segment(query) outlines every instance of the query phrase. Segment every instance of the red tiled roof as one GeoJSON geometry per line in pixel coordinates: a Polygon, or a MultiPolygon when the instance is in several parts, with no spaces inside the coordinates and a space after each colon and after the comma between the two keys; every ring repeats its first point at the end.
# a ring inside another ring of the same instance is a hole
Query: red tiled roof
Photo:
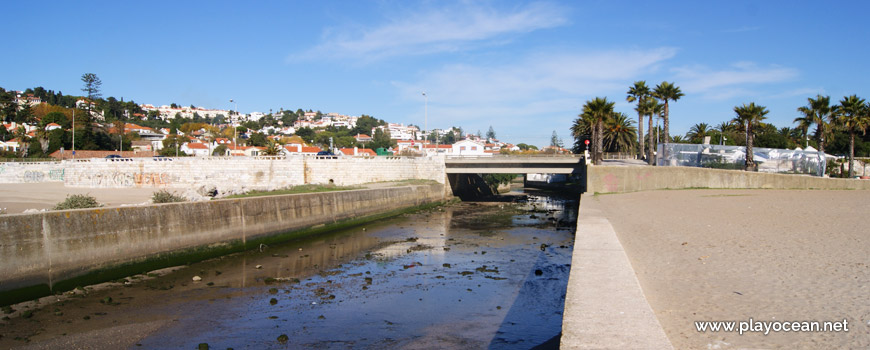
{"type": "MultiPolygon", "coordinates": [[[[302,153],[316,153],[322,151],[322,149],[318,147],[310,146],[302,146],[301,149],[302,149],[302,153]]],[[[285,149],[292,153],[298,153],[297,148],[298,147],[292,146],[285,146],[285,149]]]]}
{"type": "MultiPolygon", "coordinates": [[[[364,148],[361,148],[357,149],[357,155],[361,155],[376,156],[376,152],[370,149],[364,148]]],[[[338,151],[346,155],[353,156],[354,154],[354,149],[352,148],[342,148],[338,151]]]]}
{"type": "MultiPolygon", "coordinates": [[[[146,151],[125,151],[121,152],[115,151],[89,150],[76,150],[75,158],[81,159],[84,158],[103,158],[109,155],[120,155],[125,158],[133,158],[152,157],[158,154],[154,152],[146,151]]],[[[61,158],[61,152],[59,149],[48,156],[58,159],[73,159],[72,150],[65,150],[61,158]]]]}
{"type": "Polygon", "coordinates": [[[208,146],[202,143],[198,143],[190,142],[191,143],[187,143],[187,148],[190,149],[208,149],[208,146]]]}

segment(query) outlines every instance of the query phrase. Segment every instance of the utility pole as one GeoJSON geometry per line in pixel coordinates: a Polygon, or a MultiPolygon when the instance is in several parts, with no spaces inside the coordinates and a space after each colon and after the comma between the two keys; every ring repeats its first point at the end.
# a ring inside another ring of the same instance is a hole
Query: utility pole
{"type": "Polygon", "coordinates": [[[72,128],[72,151],[73,159],[75,159],[75,108],[73,109],[72,128]]]}
{"type": "Polygon", "coordinates": [[[425,139],[423,140],[427,140],[429,138],[428,127],[428,96],[426,92],[422,92],[422,96],[423,95],[425,99],[424,106],[424,130],[427,130],[425,139]]]}

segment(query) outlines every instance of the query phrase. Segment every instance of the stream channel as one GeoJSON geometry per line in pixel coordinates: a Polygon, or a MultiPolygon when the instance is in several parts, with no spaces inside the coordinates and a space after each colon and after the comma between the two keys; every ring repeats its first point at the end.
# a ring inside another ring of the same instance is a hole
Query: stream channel
{"type": "Polygon", "coordinates": [[[210,349],[310,348],[498,349],[558,348],[576,224],[578,196],[519,189],[490,202],[462,202],[426,210],[305,239],[192,264],[160,275],[130,277],[126,285],[85,291],[83,296],[44,307],[28,321],[39,324],[8,329],[6,340],[13,335],[33,345],[52,338],[104,330],[126,324],[139,330],[129,347],[145,349],[195,349],[205,342],[210,349]]]}

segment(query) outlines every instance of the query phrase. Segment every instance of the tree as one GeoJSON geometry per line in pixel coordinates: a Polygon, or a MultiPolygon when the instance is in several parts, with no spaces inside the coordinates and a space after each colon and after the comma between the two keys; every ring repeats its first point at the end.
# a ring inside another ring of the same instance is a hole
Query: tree
{"type": "Polygon", "coordinates": [[[868,106],[865,100],[854,95],[844,97],[840,102],[839,111],[834,117],[834,125],[840,129],[849,132],[849,178],[854,176],[853,168],[855,141],[855,134],[858,130],[865,134],[867,128],[870,123],[870,116],[868,116],[868,106]]]}
{"type": "Polygon", "coordinates": [[[675,101],[684,96],[679,87],[676,86],[672,83],[664,81],[658,85],[657,85],[653,93],[654,97],[664,102],[663,115],[663,123],[664,143],[670,143],[669,128],[669,101],[675,101]]]}
{"type": "Polygon", "coordinates": [[[639,146],[638,148],[639,152],[639,158],[644,158],[644,144],[643,121],[643,117],[644,115],[641,110],[641,102],[651,95],[651,91],[644,81],[636,81],[633,86],[628,89],[626,100],[628,102],[637,102],[637,106],[635,109],[638,114],[637,138],[639,146]]]}
{"type": "Polygon", "coordinates": [[[14,96],[12,91],[8,92],[4,89],[0,87],[0,115],[2,115],[2,121],[7,122],[13,121],[16,116],[18,107],[14,100],[14,96]]]}
{"type": "Polygon", "coordinates": [[[550,146],[554,148],[563,148],[563,144],[561,139],[558,136],[556,130],[553,130],[552,136],[551,137],[550,146]]]}
{"type": "Polygon", "coordinates": [[[817,95],[816,99],[808,98],[808,105],[800,107],[797,110],[803,114],[803,117],[796,118],[795,121],[800,127],[808,129],[812,124],[816,125],[816,136],[818,140],[819,150],[823,154],[825,151],[826,140],[831,135],[831,131],[829,127],[829,123],[837,110],[837,106],[830,106],[830,100],[829,96],[817,95]]]}
{"type": "Polygon", "coordinates": [[[750,171],[757,171],[757,166],[754,161],[753,152],[753,142],[754,134],[752,130],[753,126],[757,125],[766,118],[765,115],[769,112],[764,106],[756,105],[753,101],[749,105],[735,106],[733,111],[738,115],[732,120],[735,122],[745,126],[746,129],[747,141],[745,163],[745,170],[750,171]]]}
{"type": "Polygon", "coordinates": [[[279,154],[280,150],[278,143],[274,142],[275,141],[270,140],[264,151],[263,150],[264,155],[270,156],[274,156],[279,154]]]}
{"type": "Polygon", "coordinates": [[[263,133],[253,132],[248,141],[249,145],[261,147],[266,147],[268,144],[268,140],[264,134],[263,133]]]}
{"type": "Polygon", "coordinates": [[[100,79],[93,73],[86,73],[82,75],[81,79],[84,84],[84,86],[81,90],[87,94],[88,99],[92,101],[98,99],[102,97],[100,89],[102,83],[100,79]]]}
{"type": "Polygon", "coordinates": [[[315,134],[314,130],[308,127],[305,127],[297,129],[295,135],[299,136],[300,137],[304,140],[309,142],[313,140],[315,135],[315,134]]]}
{"type": "Polygon", "coordinates": [[[640,102],[638,107],[641,111],[643,115],[648,116],[648,145],[649,143],[647,160],[650,165],[655,165],[654,151],[657,146],[654,141],[653,137],[654,133],[653,124],[653,118],[661,113],[663,106],[654,98],[649,96],[640,102]]]}
{"type": "Polygon", "coordinates": [[[391,137],[389,131],[385,131],[385,130],[381,128],[376,128],[370,144],[373,149],[382,148],[386,149],[392,147],[392,142],[391,137]]]}
{"type": "Polygon", "coordinates": [[[607,98],[597,97],[591,101],[588,101],[584,104],[581,116],[585,115],[592,123],[593,127],[592,132],[592,140],[594,145],[593,152],[593,161],[596,165],[600,165],[603,157],[603,151],[604,139],[603,135],[604,129],[604,123],[613,116],[615,102],[607,101],[607,98]]]}
{"type": "Polygon", "coordinates": [[[28,123],[32,123],[34,118],[33,110],[29,103],[25,103],[24,105],[20,107],[16,113],[14,121],[21,124],[28,123]]]}
{"type": "Polygon", "coordinates": [[[605,149],[612,152],[624,152],[633,153],[634,150],[636,130],[632,125],[633,121],[629,119],[625,113],[614,112],[606,122],[603,136],[605,149]]]}
{"type": "Polygon", "coordinates": [[[697,123],[691,127],[689,131],[686,135],[686,137],[690,143],[702,143],[705,137],[711,135],[711,129],[707,123],[697,123]]]}
{"type": "Polygon", "coordinates": [[[486,134],[487,139],[491,140],[495,140],[496,138],[496,134],[492,126],[490,126],[486,134]]]}

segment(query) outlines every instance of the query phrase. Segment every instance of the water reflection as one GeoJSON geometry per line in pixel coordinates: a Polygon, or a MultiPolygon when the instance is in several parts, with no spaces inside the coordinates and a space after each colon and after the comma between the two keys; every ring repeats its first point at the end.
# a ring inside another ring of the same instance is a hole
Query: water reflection
{"type": "Polygon", "coordinates": [[[179,292],[191,294],[174,326],[141,341],[143,348],[193,348],[204,342],[215,348],[508,348],[528,349],[559,335],[573,241],[573,229],[577,200],[537,192],[516,195],[513,202],[483,203],[462,203],[342,231],[327,236],[200,263],[166,278],[185,280],[198,273],[212,286],[179,292]],[[285,344],[277,340],[280,335],[287,335],[285,344]]]}

